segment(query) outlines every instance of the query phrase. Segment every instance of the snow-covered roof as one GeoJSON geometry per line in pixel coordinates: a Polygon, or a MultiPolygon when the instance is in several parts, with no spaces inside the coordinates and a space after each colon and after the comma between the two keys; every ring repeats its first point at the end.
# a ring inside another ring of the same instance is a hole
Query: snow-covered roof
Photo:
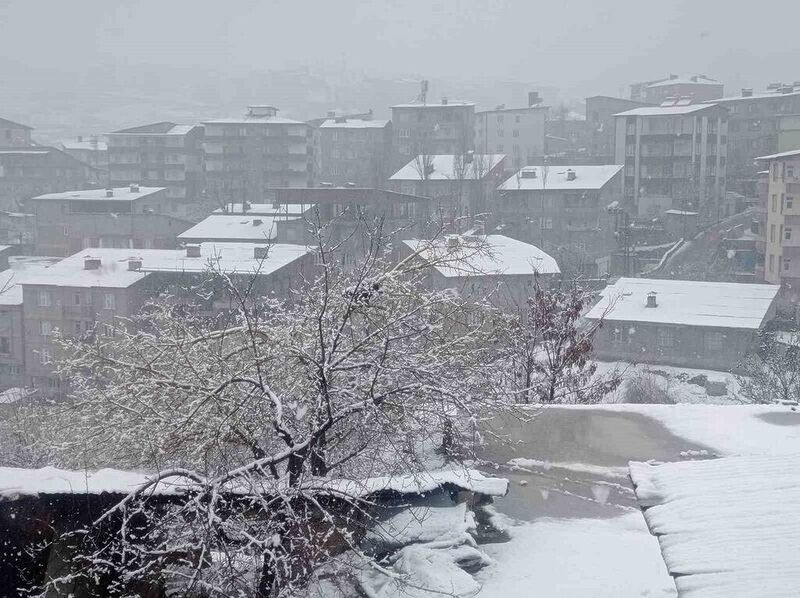
{"type": "Polygon", "coordinates": [[[242,117],[236,117],[212,119],[203,121],[203,125],[212,124],[272,124],[279,125],[283,124],[306,125],[304,122],[282,117],[272,116],[244,116],[242,117]]]}
{"type": "Polygon", "coordinates": [[[795,596],[800,586],[800,568],[796,562],[800,547],[800,472],[796,466],[800,455],[750,456],[660,464],[630,463],[630,473],[640,505],[645,508],[644,517],[652,533],[657,536],[666,565],[675,582],[679,595],[688,598],[704,598],[738,596],[795,596]]]}
{"type": "Polygon", "coordinates": [[[673,105],[667,106],[647,106],[635,108],[630,110],[618,113],[614,115],[618,117],[629,116],[669,116],[690,114],[715,107],[713,104],[707,103],[702,104],[673,105]]]}
{"type": "Polygon", "coordinates": [[[800,156],[800,149],[795,149],[797,150],[792,150],[764,156],[756,157],[755,160],[760,161],[766,161],[787,158],[796,157],[800,156]]]}
{"type": "Polygon", "coordinates": [[[368,120],[347,118],[346,120],[329,119],[320,124],[318,128],[335,129],[358,129],[377,128],[381,129],[386,127],[390,121],[386,120],[368,120]]]}
{"type": "Polygon", "coordinates": [[[95,141],[86,140],[82,141],[66,141],[61,143],[64,150],[73,150],[96,151],[108,151],[107,143],[103,141],[95,141]]]}
{"type": "Polygon", "coordinates": [[[43,257],[14,256],[9,262],[9,268],[0,273],[0,306],[22,305],[23,301],[23,289],[21,284],[27,276],[31,275],[57,262],[61,258],[43,257]]]}
{"type": "Polygon", "coordinates": [[[707,104],[720,103],[728,103],[744,101],[748,101],[768,99],[776,99],[797,97],[800,93],[800,89],[792,85],[793,91],[789,92],[783,93],[778,90],[770,91],[748,95],[732,96],[709,100],[702,102],[707,104]]]}
{"type": "Polygon", "coordinates": [[[264,259],[255,257],[258,244],[230,243],[200,243],[200,257],[188,257],[186,249],[138,249],[92,248],[79,252],[45,268],[26,273],[21,282],[22,285],[45,285],[75,287],[127,288],[153,272],[205,272],[212,263],[214,268],[230,274],[252,274],[267,275],[289,264],[310,252],[311,248],[302,245],[274,244],[269,247],[268,256],[264,259]],[[100,267],[96,269],[85,269],[86,258],[101,259],[100,267]],[[135,270],[128,269],[130,260],[141,261],[141,267],[135,270]]]}
{"type": "Polygon", "coordinates": [[[674,85],[722,85],[722,83],[707,77],[697,75],[699,76],[691,76],[671,78],[665,79],[645,86],[648,88],[664,87],[674,85]]]}
{"type": "Polygon", "coordinates": [[[280,215],[301,216],[307,211],[311,209],[308,205],[296,204],[282,204],[276,205],[272,203],[250,203],[245,211],[241,203],[228,203],[225,207],[214,210],[213,214],[225,214],[231,216],[251,216],[258,215],[271,216],[280,215]]]}
{"type": "Polygon", "coordinates": [[[601,189],[623,169],[622,165],[570,165],[565,166],[548,166],[545,177],[543,166],[526,166],[503,182],[498,188],[503,191],[526,190],[570,190],[601,189]],[[574,172],[574,178],[570,178],[568,171],[574,172]]]}
{"type": "Polygon", "coordinates": [[[435,155],[418,156],[410,161],[389,178],[395,181],[411,180],[415,181],[426,180],[453,180],[463,176],[464,179],[474,180],[483,178],[505,158],[505,154],[475,154],[471,163],[464,162],[464,155],[455,154],[441,154],[435,155]],[[433,168],[427,177],[423,177],[423,164],[433,168]]]}
{"type": "Polygon", "coordinates": [[[392,108],[434,108],[463,107],[475,106],[476,103],[460,101],[449,101],[445,103],[413,103],[397,104],[390,107],[392,108]]]}
{"type": "Polygon", "coordinates": [[[688,211],[684,211],[677,209],[668,209],[664,213],[669,215],[690,216],[698,216],[698,212],[688,211]]]}
{"type": "Polygon", "coordinates": [[[0,155],[45,155],[49,154],[53,150],[47,149],[0,149],[0,155]]]}
{"type": "Polygon", "coordinates": [[[756,330],[760,328],[780,288],[776,285],[634,278],[621,278],[603,290],[601,299],[585,316],[590,319],[598,319],[602,317],[607,321],[618,321],[756,330]],[[656,292],[657,307],[646,307],[649,292],[656,292]]]}
{"type": "Polygon", "coordinates": [[[433,267],[440,273],[447,278],[484,275],[508,275],[559,274],[560,270],[555,259],[537,247],[502,235],[482,235],[468,236],[452,236],[432,242],[427,240],[405,240],[405,244],[414,251],[419,251],[422,258],[426,260],[444,259],[452,256],[453,260],[433,267]]]}
{"type": "Polygon", "coordinates": [[[114,131],[111,135],[144,135],[142,136],[167,135],[173,136],[185,135],[192,131],[197,125],[185,125],[177,124],[167,121],[153,123],[114,131]]]}
{"type": "Polygon", "coordinates": [[[45,194],[32,198],[35,200],[69,200],[80,201],[91,200],[114,201],[133,201],[164,190],[164,187],[138,187],[138,191],[132,191],[130,186],[113,188],[113,195],[109,197],[106,189],[96,189],[62,192],[45,194]]]}
{"type": "Polygon", "coordinates": [[[275,238],[277,234],[277,221],[296,220],[300,216],[284,215],[223,214],[214,213],[189,229],[178,235],[178,240],[221,241],[228,241],[257,242],[275,238]]]}

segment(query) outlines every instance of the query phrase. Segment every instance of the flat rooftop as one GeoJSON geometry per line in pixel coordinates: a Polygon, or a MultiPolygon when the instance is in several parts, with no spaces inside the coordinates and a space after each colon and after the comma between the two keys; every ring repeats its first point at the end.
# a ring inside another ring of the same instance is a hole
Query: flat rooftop
{"type": "Polygon", "coordinates": [[[458,236],[454,235],[433,241],[423,240],[407,240],[403,243],[413,251],[419,251],[422,258],[427,260],[442,259],[449,256],[459,259],[460,263],[444,264],[433,267],[446,278],[487,275],[513,275],[558,274],[560,270],[555,259],[537,247],[502,235],[458,236]],[[457,245],[451,246],[454,241],[457,245]]]}
{"type": "Polygon", "coordinates": [[[297,204],[284,204],[262,203],[250,203],[245,210],[242,203],[227,203],[225,207],[214,210],[213,214],[221,214],[233,216],[254,216],[258,215],[269,216],[285,215],[294,216],[301,216],[310,209],[307,205],[297,204]]]}
{"type": "Polygon", "coordinates": [[[266,258],[256,258],[256,247],[267,247],[266,241],[263,245],[238,243],[200,243],[200,257],[187,257],[187,249],[131,249],[89,248],[41,269],[26,274],[20,284],[74,287],[127,288],[153,272],[182,273],[200,273],[208,270],[211,265],[228,274],[254,275],[268,275],[291,263],[313,250],[309,247],[300,245],[276,244],[270,246],[266,258]],[[96,269],[85,269],[86,258],[100,259],[100,267],[96,269]],[[141,267],[137,270],[130,270],[128,264],[131,259],[141,261],[141,267]]]}
{"type": "Polygon", "coordinates": [[[766,161],[780,159],[796,157],[800,156],[800,149],[795,149],[797,150],[792,150],[769,155],[757,157],[756,156],[755,160],[762,161],[766,161]]]}
{"type": "Polygon", "coordinates": [[[214,213],[189,229],[177,236],[179,240],[217,241],[264,242],[275,238],[277,234],[277,221],[297,220],[301,215],[276,214],[272,215],[250,214],[236,214],[214,213]]]}
{"type": "Polygon", "coordinates": [[[710,109],[716,107],[712,101],[708,103],[662,106],[645,106],[618,113],[614,115],[618,117],[627,116],[668,116],[690,114],[704,110],[710,109]]]}
{"type": "Polygon", "coordinates": [[[780,288],[776,285],[634,278],[621,278],[602,291],[600,301],[585,315],[589,319],[598,319],[602,317],[607,321],[617,321],[755,330],[760,328],[780,288]],[[657,307],[646,307],[649,292],[656,292],[657,307]]]}
{"type": "Polygon", "coordinates": [[[110,198],[107,193],[107,189],[95,189],[54,193],[40,195],[31,199],[38,200],[68,200],[83,201],[90,200],[95,201],[99,200],[106,201],[133,201],[164,190],[164,187],[138,187],[138,191],[132,191],[130,186],[113,188],[113,194],[110,198]]]}
{"type": "Polygon", "coordinates": [[[483,178],[505,158],[506,154],[474,154],[471,163],[466,163],[463,155],[442,154],[438,155],[417,156],[390,177],[394,181],[405,181],[436,180],[455,180],[460,179],[477,180],[483,178]],[[423,164],[433,167],[427,178],[422,176],[423,164]]]}
{"type": "Polygon", "coordinates": [[[546,168],[539,166],[529,166],[525,167],[504,181],[499,187],[500,191],[553,190],[597,190],[602,188],[623,169],[622,165],[567,165],[563,166],[550,166],[546,168]],[[574,178],[570,178],[569,171],[574,172],[574,178]]]}
{"type": "Polygon", "coordinates": [[[398,104],[391,106],[392,109],[397,108],[413,108],[417,109],[432,108],[465,107],[475,106],[476,103],[459,101],[449,101],[446,103],[408,103],[398,104]]]}
{"type": "Polygon", "coordinates": [[[333,129],[381,129],[386,127],[390,121],[381,119],[375,120],[353,119],[349,118],[345,120],[337,119],[329,119],[320,124],[318,128],[333,129]]]}

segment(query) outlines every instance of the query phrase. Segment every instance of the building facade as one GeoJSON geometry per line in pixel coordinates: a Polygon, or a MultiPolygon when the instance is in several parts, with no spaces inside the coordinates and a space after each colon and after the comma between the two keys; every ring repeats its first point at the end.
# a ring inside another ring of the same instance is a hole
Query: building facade
{"type": "Polygon", "coordinates": [[[632,100],[607,96],[593,96],[586,98],[586,123],[588,131],[588,159],[594,164],[613,164],[615,159],[616,131],[616,123],[615,114],[636,108],[647,106],[648,104],[632,100]]]}
{"type": "Polygon", "coordinates": [[[762,234],[765,243],[764,272],[765,281],[774,284],[781,284],[793,289],[800,288],[800,149],[797,150],[759,157],[757,162],[767,166],[766,215],[765,225],[762,234]]]}
{"type": "Polygon", "coordinates": [[[513,173],[524,166],[540,162],[545,153],[545,122],[548,108],[543,106],[538,95],[532,92],[529,98],[529,106],[522,108],[506,108],[500,105],[494,110],[482,111],[475,114],[475,148],[479,154],[506,154],[505,169],[513,173]]]}
{"type": "Polygon", "coordinates": [[[673,208],[699,212],[705,221],[717,221],[719,208],[726,190],[727,150],[727,109],[709,104],[692,104],[686,99],[660,106],[635,108],[616,115],[616,134],[615,161],[624,165],[624,185],[626,206],[641,217],[655,217],[661,210],[673,208]]]}
{"type": "Polygon", "coordinates": [[[33,129],[32,127],[6,119],[0,117],[0,147],[26,147],[32,145],[31,133],[33,129]]]}
{"type": "Polygon", "coordinates": [[[392,126],[391,121],[376,119],[359,119],[341,116],[325,120],[314,129],[315,176],[318,181],[340,186],[350,182],[360,187],[382,187],[391,173],[392,126]]]}
{"type": "Polygon", "coordinates": [[[206,163],[206,181],[208,200],[219,207],[227,203],[263,203],[270,195],[270,189],[282,187],[312,187],[314,180],[313,168],[314,164],[312,129],[306,123],[277,116],[277,108],[270,106],[250,106],[245,116],[212,120],[203,122],[205,130],[204,146],[206,163]]]}
{"type": "Polygon", "coordinates": [[[631,85],[631,99],[637,101],[653,104],[659,104],[670,98],[686,97],[698,102],[717,99],[723,97],[724,87],[722,83],[703,75],[682,76],[671,74],[668,78],[631,85]]]}
{"type": "Polygon", "coordinates": [[[74,141],[66,141],[61,144],[63,151],[76,159],[89,165],[94,168],[99,172],[100,180],[102,184],[108,184],[108,145],[106,141],[100,139],[96,136],[85,138],[80,136],[74,141]]]}
{"type": "Polygon", "coordinates": [[[607,207],[622,200],[622,165],[591,166],[587,165],[525,167],[500,185],[494,211],[499,231],[506,235],[527,243],[532,243],[556,258],[563,271],[593,276],[598,274],[598,259],[609,255],[616,247],[612,217],[607,207]]]}
{"type": "Polygon", "coordinates": [[[41,195],[31,199],[29,203],[36,220],[36,255],[68,256],[86,248],[172,248],[176,246],[178,235],[191,226],[190,222],[165,213],[166,189],[132,186],[120,188],[88,190],[41,195]]]}
{"type": "Polygon", "coordinates": [[[475,104],[466,102],[451,102],[444,97],[440,103],[411,103],[392,106],[393,148],[396,159],[394,165],[400,167],[419,154],[435,155],[440,154],[461,154],[475,149],[475,104]]]}
{"type": "Polygon", "coordinates": [[[180,125],[170,122],[160,122],[116,131],[108,134],[109,186],[120,187],[136,184],[152,187],[164,187],[166,199],[163,207],[166,213],[185,218],[192,218],[208,212],[208,207],[203,205],[204,177],[203,143],[204,129],[199,125],[180,125]]]}

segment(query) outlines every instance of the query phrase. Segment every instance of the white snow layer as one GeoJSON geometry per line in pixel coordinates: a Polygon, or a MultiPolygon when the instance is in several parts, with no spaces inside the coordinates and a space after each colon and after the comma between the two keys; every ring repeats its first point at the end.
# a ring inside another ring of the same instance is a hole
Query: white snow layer
{"type": "Polygon", "coordinates": [[[655,465],[631,462],[630,471],[638,500],[645,509],[644,515],[651,532],[658,536],[665,562],[676,583],[680,595],[692,598],[741,597],[745,596],[776,597],[797,596],[800,585],[800,518],[800,471],[797,466],[800,454],[734,457],[705,461],[693,461],[655,465]]]}

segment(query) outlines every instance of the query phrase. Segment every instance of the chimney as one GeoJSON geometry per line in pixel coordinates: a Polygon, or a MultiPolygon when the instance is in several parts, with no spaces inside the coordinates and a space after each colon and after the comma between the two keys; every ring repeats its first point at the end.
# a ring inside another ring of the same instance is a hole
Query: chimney
{"type": "Polygon", "coordinates": [[[447,237],[447,249],[451,251],[459,248],[460,244],[460,240],[458,236],[453,235],[447,237]]]}
{"type": "Polygon", "coordinates": [[[252,225],[257,227],[263,225],[263,220],[261,219],[253,219],[252,221],[252,225]]]}
{"type": "Polygon", "coordinates": [[[574,170],[570,168],[571,169],[567,169],[566,173],[567,181],[572,181],[576,180],[577,176],[575,171],[574,170]]]}
{"type": "Polygon", "coordinates": [[[751,88],[742,88],[741,91],[741,96],[744,97],[752,97],[753,95],[753,89],[751,88]]]}
{"type": "Polygon", "coordinates": [[[447,97],[443,97],[441,102],[443,106],[444,105],[448,105],[448,99],[447,97]]]}
{"type": "Polygon", "coordinates": [[[269,251],[269,247],[265,246],[254,246],[254,259],[261,260],[266,259],[269,251]]]}
{"type": "Polygon", "coordinates": [[[646,307],[649,308],[656,308],[657,306],[656,293],[657,292],[651,291],[647,294],[647,298],[646,307]]]}
{"type": "Polygon", "coordinates": [[[84,270],[96,270],[100,269],[101,265],[101,259],[96,257],[86,256],[84,260],[84,270]]]}
{"type": "Polygon", "coordinates": [[[520,178],[527,179],[537,179],[537,168],[523,168],[520,173],[520,178]]]}
{"type": "Polygon", "coordinates": [[[106,190],[106,194],[104,195],[109,198],[114,196],[114,193],[113,188],[107,188],[106,190]]]}
{"type": "Polygon", "coordinates": [[[186,257],[193,258],[197,258],[201,257],[201,249],[199,244],[189,244],[185,246],[186,253],[186,257]]]}
{"type": "Polygon", "coordinates": [[[128,271],[139,271],[142,266],[142,259],[138,258],[130,257],[128,260],[128,271]]]}
{"type": "Polygon", "coordinates": [[[139,185],[135,183],[131,183],[133,184],[130,184],[130,192],[133,193],[139,193],[140,191],[139,185]]]}

